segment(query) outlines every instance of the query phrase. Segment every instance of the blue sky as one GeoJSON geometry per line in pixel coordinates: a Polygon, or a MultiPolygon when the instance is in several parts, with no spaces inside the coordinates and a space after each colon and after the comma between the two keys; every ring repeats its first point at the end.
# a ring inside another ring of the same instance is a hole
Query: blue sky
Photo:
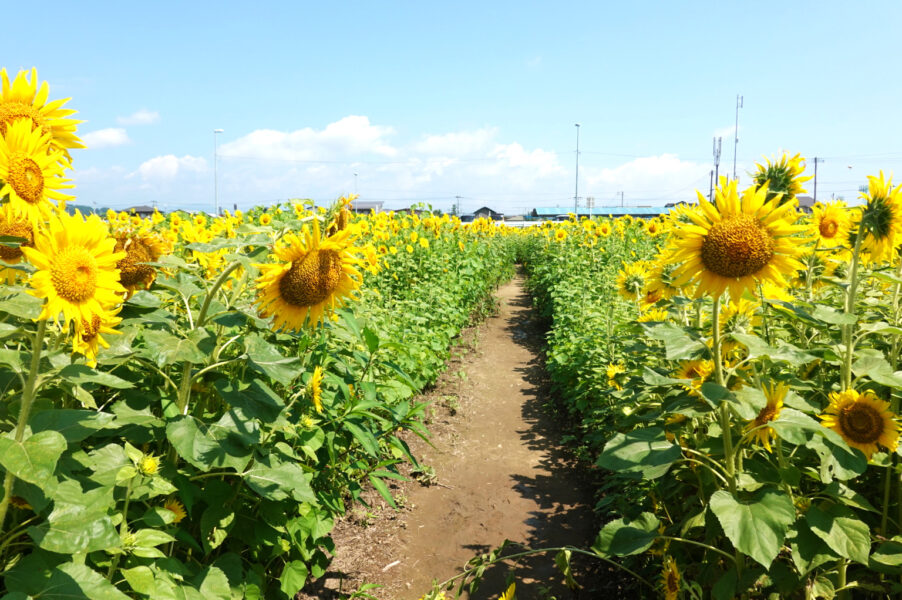
{"type": "Polygon", "coordinates": [[[656,205],[694,198],[694,189],[708,190],[713,135],[723,135],[721,173],[732,173],[736,94],[745,97],[739,116],[738,174],[745,183],[754,163],[783,149],[809,157],[825,157],[818,169],[818,199],[841,195],[852,202],[869,173],[896,171],[902,180],[902,68],[894,27],[902,21],[902,2],[452,2],[119,3],[64,3],[42,2],[43,26],[36,28],[34,9],[20,2],[6,8],[2,60],[9,73],[34,66],[50,86],[51,99],[70,97],[89,149],[74,152],[77,203],[120,208],[154,202],[160,207],[212,210],[214,198],[214,129],[219,128],[217,181],[220,206],[244,208],[292,198],[313,198],[322,204],[356,189],[363,200],[384,200],[389,208],[422,201],[447,210],[459,194],[464,211],[487,205],[512,215],[537,206],[573,206],[576,127],[580,122],[579,197],[593,196],[596,206],[615,204],[622,190],[626,204],[656,205]]]}

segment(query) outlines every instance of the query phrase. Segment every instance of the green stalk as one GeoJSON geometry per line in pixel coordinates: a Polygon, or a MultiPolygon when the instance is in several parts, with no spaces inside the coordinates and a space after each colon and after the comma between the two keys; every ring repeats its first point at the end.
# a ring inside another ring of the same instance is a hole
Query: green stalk
{"type": "MultiPolygon", "coordinates": [[[[736,495],[735,466],[729,407],[727,401],[722,401],[720,407],[720,420],[725,458],[725,467],[730,493],[734,496],[736,495]]],[[[715,375],[717,383],[726,388],[726,382],[722,362],[721,348],[722,344],[720,328],[720,296],[713,299],[712,330],[712,349],[715,367],[715,375]]]]}
{"type": "MultiPolygon", "coordinates": [[[[31,408],[36,396],[37,384],[41,355],[47,324],[47,320],[39,320],[33,343],[31,360],[29,372],[22,393],[22,400],[15,432],[15,442],[22,443],[31,408]]],[[[3,484],[4,492],[3,497],[0,501],[0,532],[2,532],[12,495],[12,490],[15,478],[11,472],[7,471],[5,475],[3,484]]]]}
{"type": "MultiPolygon", "coordinates": [[[[862,240],[863,225],[859,227],[853,251],[852,263],[849,278],[849,285],[846,291],[846,299],[845,314],[850,315],[854,314],[856,296],[858,281],[858,270],[860,258],[860,251],[862,240]]],[[[843,391],[847,390],[851,388],[851,369],[853,354],[853,324],[843,325],[843,340],[845,347],[845,354],[842,366],[841,375],[841,382],[843,391]]]]}
{"type": "MultiPolygon", "coordinates": [[[[122,512],[122,520],[120,524],[120,540],[124,542],[127,531],[127,516],[134,477],[133,477],[128,480],[128,484],[126,490],[124,505],[122,512]]],[[[118,566],[119,558],[118,554],[112,558],[108,572],[107,579],[111,581],[118,566]]]]}

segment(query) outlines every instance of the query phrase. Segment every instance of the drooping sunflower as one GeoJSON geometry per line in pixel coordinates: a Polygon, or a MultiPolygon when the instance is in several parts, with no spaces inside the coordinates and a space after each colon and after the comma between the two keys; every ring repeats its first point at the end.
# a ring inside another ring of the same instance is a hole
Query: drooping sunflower
{"type": "Polygon", "coordinates": [[[899,434],[899,426],[896,415],[890,410],[889,403],[880,399],[872,392],[867,390],[862,393],[852,389],[829,394],[830,404],[820,417],[823,425],[839,433],[848,445],[862,451],[869,460],[878,449],[878,444],[892,451],[896,450],[899,434]]]}
{"type": "Polygon", "coordinates": [[[675,560],[672,556],[667,556],[664,561],[664,565],[661,580],[665,600],[677,600],[680,590],[681,575],[675,560]]]}
{"type": "Polygon", "coordinates": [[[862,249],[867,251],[869,260],[878,262],[892,258],[894,249],[902,243],[902,185],[892,187],[892,178],[885,179],[882,170],[878,177],[868,176],[869,183],[867,192],[862,192],[862,197],[868,202],[861,214],[860,225],[863,229],[862,249]]]}
{"type": "Polygon", "coordinates": [[[182,521],[187,515],[184,505],[176,498],[169,497],[164,503],[163,508],[170,511],[174,514],[172,523],[176,524],[182,521]]]}
{"type": "Polygon", "coordinates": [[[755,288],[757,283],[769,281],[784,285],[784,275],[793,274],[803,266],[796,258],[800,251],[798,240],[792,236],[804,230],[804,226],[795,225],[796,213],[793,202],[778,206],[776,200],[767,201],[767,184],[757,188],[752,187],[739,195],[736,181],[728,182],[723,177],[717,189],[715,203],[710,203],[699,193],[699,207],[685,212],[693,222],[674,230],[673,253],[670,260],[681,264],[675,269],[676,285],[695,284],[695,298],[710,294],[716,298],[728,289],[732,298],[740,298],[744,292],[755,288]]]}
{"type": "Polygon", "coordinates": [[[126,255],[122,252],[114,252],[115,240],[109,236],[107,227],[96,214],[85,219],[77,210],[73,215],[64,214],[52,215],[46,228],[36,236],[34,248],[26,247],[22,249],[27,260],[37,269],[31,278],[32,294],[46,300],[39,318],[59,320],[61,313],[64,330],[73,321],[92,322],[94,315],[103,314],[110,308],[120,303],[125,290],[119,282],[119,271],[116,267],[117,262],[126,255]]]}
{"type": "Polygon", "coordinates": [[[626,367],[621,363],[610,363],[606,369],[606,374],[608,381],[608,385],[618,390],[622,390],[622,385],[618,380],[619,376],[626,372],[626,367]]]}
{"type": "Polygon", "coordinates": [[[2,82],[2,93],[0,93],[0,134],[5,133],[9,125],[20,119],[27,120],[30,128],[40,131],[42,135],[50,136],[50,143],[52,150],[61,152],[66,158],[70,159],[68,149],[85,147],[75,134],[77,126],[81,121],[67,118],[78,111],[61,108],[69,99],[57,100],[48,102],[49,87],[46,81],[38,87],[37,70],[33,68],[30,73],[21,70],[11,83],[5,69],[0,69],[0,82],[2,82]]]}
{"type": "Polygon", "coordinates": [[[38,129],[33,131],[29,121],[21,119],[8,124],[0,137],[0,180],[4,184],[0,189],[0,197],[7,196],[15,214],[24,216],[36,225],[47,218],[54,207],[51,200],[58,200],[61,204],[73,197],[58,190],[74,187],[63,176],[65,162],[60,151],[49,151],[50,134],[44,134],[38,129]]]}
{"type": "Polygon", "coordinates": [[[97,365],[96,358],[100,348],[108,348],[109,344],[102,336],[102,334],[108,335],[121,333],[113,328],[123,320],[117,316],[119,308],[112,311],[92,315],[90,320],[77,320],[72,345],[73,353],[78,353],[84,356],[87,364],[93,368],[97,365]]]}
{"type": "Polygon", "coordinates": [[[691,380],[689,384],[681,386],[686,390],[695,396],[699,396],[701,386],[711,375],[714,371],[715,367],[713,361],[705,359],[706,360],[687,360],[681,361],[675,375],[676,379],[686,379],[691,380]]]}
{"type": "Polygon", "coordinates": [[[156,277],[156,270],[153,265],[145,264],[155,262],[168,251],[166,243],[156,235],[130,232],[119,232],[114,235],[116,242],[115,251],[124,252],[125,256],[116,264],[120,271],[120,283],[127,289],[130,294],[139,289],[148,289],[156,277]]]}
{"type": "Polygon", "coordinates": [[[843,200],[839,200],[826,204],[817,203],[813,208],[811,219],[811,231],[824,246],[841,246],[847,243],[852,222],[852,215],[843,200]]]}
{"type": "MultiPolygon", "coordinates": [[[[0,244],[0,260],[7,264],[12,265],[20,263],[23,257],[22,246],[33,247],[35,231],[32,223],[23,217],[16,216],[8,202],[0,206],[0,236],[18,238],[25,241],[20,241],[18,246],[0,244]]],[[[4,281],[10,285],[14,284],[20,277],[24,276],[24,271],[0,265],[0,281],[4,281]]]]}
{"type": "Polygon", "coordinates": [[[667,309],[661,308],[652,308],[642,312],[636,321],[640,323],[653,322],[667,322],[669,315],[667,309]]]}
{"type": "Polygon", "coordinates": [[[626,264],[618,273],[616,284],[618,293],[625,299],[635,302],[642,299],[649,281],[649,274],[647,268],[647,264],[643,261],[637,261],[637,262],[626,264]]]}
{"type": "Polygon", "coordinates": [[[776,200],[781,204],[792,201],[798,195],[807,192],[802,188],[801,184],[813,178],[813,176],[802,177],[805,167],[805,159],[798,154],[791,157],[785,151],[779,159],[774,158],[773,162],[765,156],[766,166],[756,163],[757,170],[753,177],[756,186],[760,187],[766,185],[768,189],[767,196],[768,201],[776,200]]]}
{"type": "Polygon", "coordinates": [[[775,431],[766,424],[778,418],[783,406],[786,395],[790,388],[786,383],[772,383],[763,389],[766,400],[765,406],[759,411],[758,415],[745,426],[746,432],[761,427],[754,432],[753,438],[770,453],[771,449],[770,441],[776,437],[775,431]]]}

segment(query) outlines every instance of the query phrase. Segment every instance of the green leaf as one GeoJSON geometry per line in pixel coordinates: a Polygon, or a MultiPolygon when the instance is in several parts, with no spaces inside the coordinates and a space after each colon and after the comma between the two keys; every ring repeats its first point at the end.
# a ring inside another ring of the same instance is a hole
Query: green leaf
{"type": "Polygon", "coordinates": [[[161,367],[174,363],[187,362],[195,364],[205,363],[206,355],[198,349],[194,341],[181,338],[165,331],[146,329],[142,332],[145,342],[145,347],[140,350],[140,354],[147,357],[161,367]]]}
{"type": "Polygon", "coordinates": [[[280,576],[280,590],[291,598],[292,598],[303,588],[306,583],[308,575],[308,570],[306,566],[303,562],[297,560],[286,563],[280,576]]]}
{"type": "Polygon", "coordinates": [[[635,520],[623,518],[607,523],[599,533],[593,548],[603,555],[626,556],[642,553],[651,547],[658,535],[659,520],[652,513],[644,512],[635,520]]]}
{"type": "Polygon", "coordinates": [[[281,463],[272,467],[265,464],[261,461],[254,464],[252,468],[244,473],[245,480],[248,486],[264,498],[279,501],[292,497],[298,501],[316,503],[316,497],[310,486],[312,475],[308,475],[297,463],[281,463]]]}
{"type": "Polygon", "coordinates": [[[152,597],[155,593],[156,589],[153,572],[148,566],[138,566],[133,568],[123,569],[119,571],[125,578],[132,590],[141,594],[152,597]]]}
{"type": "Polygon", "coordinates": [[[214,385],[224,401],[234,407],[238,407],[246,417],[259,419],[265,423],[271,423],[275,421],[285,406],[281,397],[274,392],[264,383],[258,379],[254,379],[248,383],[220,379],[216,381],[214,385]]]}
{"type": "Polygon", "coordinates": [[[154,529],[146,528],[148,529],[140,529],[134,533],[134,545],[142,547],[154,547],[163,544],[175,541],[175,538],[166,532],[154,529]]]}
{"type": "Polygon", "coordinates": [[[89,410],[71,409],[53,409],[39,412],[33,415],[28,422],[33,432],[54,431],[62,434],[68,444],[82,441],[97,431],[104,429],[110,426],[113,421],[113,415],[89,410]]]}
{"type": "Polygon", "coordinates": [[[190,415],[181,415],[172,420],[166,427],[167,437],[181,457],[201,470],[230,467],[239,472],[245,469],[252,456],[253,448],[259,441],[259,430],[256,421],[243,421],[237,417],[233,411],[229,411],[215,424],[205,423],[190,415]]]}
{"type": "Polygon", "coordinates": [[[795,510],[791,498],[784,492],[775,488],[762,487],[747,498],[739,501],[726,491],[720,489],[711,496],[709,507],[717,517],[726,535],[738,550],[748,555],[767,569],[779,552],[790,526],[795,520],[795,510]]]}
{"type": "Polygon", "coordinates": [[[135,387],[133,383],[120,378],[109,373],[97,371],[86,365],[80,364],[71,364],[60,370],[59,376],[72,384],[82,386],[86,383],[95,383],[102,386],[117,389],[126,389],[135,387]]]}
{"type": "Polygon", "coordinates": [[[677,360],[688,359],[707,350],[706,346],[700,341],[691,338],[684,329],[671,323],[665,323],[646,328],[648,335],[653,339],[661,341],[665,344],[666,356],[667,360],[677,360]]]}
{"type": "Polygon", "coordinates": [[[206,600],[232,600],[232,595],[228,579],[222,570],[214,566],[209,566],[202,571],[194,581],[202,597],[206,600]]]}
{"type": "Polygon", "coordinates": [[[71,600],[83,598],[87,600],[128,600],[128,596],[124,594],[98,573],[85,565],[70,562],[60,565],[52,571],[45,589],[32,595],[43,600],[71,600]]]}
{"type": "Polygon", "coordinates": [[[13,287],[4,286],[4,291],[13,292],[12,295],[8,295],[4,298],[0,299],[0,310],[14,316],[24,320],[32,320],[38,317],[41,311],[43,304],[43,299],[31,295],[26,288],[17,286],[13,287]]]}
{"type": "Polygon", "coordinates": [[[392,508],[397,508],[397,507],[389,489],[384,480],[372,473],[368,477],[373,486],[392,508]]]}
{"type": "Polygon", "coordinates": [[[870,555],[869,566],[870,569],[885,573],[894,574],[902,573],[902,537],[896,536],[891,540],[883,543],[870,555]]]}
{"type": "Polygon", "coordinates": [[[368,349],[371,354],[374,353],[378,350],[380,342],[379,337],[376,332],[371,329],[368,326],[363,329],[362,333],[368,349]]]}
{"type": "Polygon", "coordinates": [[[616,434],[605,446],[596,464],[611,471],[625,473],[641,473],[645,479],[654,479],[667,473],[672,463],[681,457],[681,450],[679,446],[667,440],[663,427],[650,427],[629,432],[616,434]]]}
{"type": "Polygon", "coordinates": [[[852,366],[852,370],[856,377],[865,376],[878,383],[889,387],[902,388],[902,372],[895,373],[883,354],[878,350],[868,348],[857,351],[856,355],[857,359],[852,366]]]}
{"type": "Polygon", "coordinates": [[[830,483],[834,478],[842,480],[849,480],[863,473],[867,467],[867,460],[861,451],[849,447],[836,432],[823,426],[823,437],[815,436],[807,442],[806,446],[814,450],[821,459],[819,475],[824,483],[830,483]]]}
{"type": "Polygon", "coordinates": [[[555,564],[564,577],[567,586],[572,589],[576,589],[580,587],[574,578],[572,573],[571,560],[572,551],[564,549],[559,551],[555,557],[555,564]]]}
{"type": "Polygon", "coordinates": [[[817,305],[811,314],[815,318],[823,322],[833,325],[854,325],[858,320],[856,315],[845,313],[824,305],[817,305]]]}
{"type": "Polygon", "coordinates": [[[811,506],[806,514],[805,518],[813,533],[822,539],[830,548],[841,556],[858,562],[867,565],[871,542],[870,535],[870,530],[867,524],[857,517],[852,509],[832,502],[823,502],[818,505],[811,506]]]}
{"type": "Polygon", "coordinates": [[[757,336],[748,334],[731,333],[730,337],[743,344],[749,350],[749,358],[752,359],[763,357],[767,357],[774,361],[783,361],[788,362],[794,365],[806,363],[813,361],[816,357],[793,345],[780,340],[777,341],[778,347],[769,346],[766,342],[757,336]]]}
{"type": "Polygon", "coordinates": [[[249,363],[252,368],[285,386],[289,385],[299,376],[302,370],[299,357],[292,357],[288,358],[281,355],[273,345],[262,336],[255,333],[245,338],[245,346],[249,359],[249,363]]]}
{"type": "Polygon", "coordinates": [[[792,560],[802,577],[819,566],[841,558],[832,551],[821,538],[814,534],[804,519],[798,519],[795,524],[796,534],[791,540],[790,544],[792,560]]]}
{"type": "Polygon", "coordinates": [[[354,437],[361,445],[367,453],[375,458],[379,458],[379,447],[378,442],[371,432],[363,426],[349,420],[345,420],[343,424],[346,429],[351,432],[354,437]]]}
{"type": "Polygon", "coordinates": [[[204,549],[208,554],[221,545],[226,539],[234,524],[235,512],[226,506],[220,505],[212,505],[205,510],[201,517],[200,525],[204,549]]]}
{"type": "Polygon", "coordinates": [[[808,440],[811,437],[804,432],[811,432],[820,435],[825,435],[826,428],[820,423],[809,416],[795,409],[784,407],[780,412],[777,418],[769,423],[770,427],[776,432],[779,437],[793,444],[800,445],[805,444],[808,440]]]}
{"type": "Polygon", "coordinates": [[[61,484],[54,495],[54,509],[44,522],[28,528],[29,535],[40,548],[62,554],[74,554],[120,547],[120,539],[107,512],[107,502],[95,500],[107,492],[104,488],[86,493],[79,493],[80,489],[77,482],[71,481],[72,486],[61,484]]]}
{"type": "Polygon", "coordinates": [[[57,431],[41,431],[20,442],[14,440],[7,437],[0,437],[0,464],[19,479],[42,487],[52,478],[58,461],[67,446],[66,439],[57,431]]]}

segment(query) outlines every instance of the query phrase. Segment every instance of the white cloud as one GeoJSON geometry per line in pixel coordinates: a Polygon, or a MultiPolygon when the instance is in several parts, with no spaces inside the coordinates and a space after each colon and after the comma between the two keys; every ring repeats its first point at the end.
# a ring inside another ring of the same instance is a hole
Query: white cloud
{"type": "Polygon", "coordinates": [[[179,158],[174,155],[168,155],[155,157],[142,163],[134,174],[139,174],[144,181],[165,180],[171,180],[184,173],[199,173],[207,170],[207,161],[202,157],[195,157],[188,155],[179,158]]]}
{"type": "Polygon", "coordinates": [[[630,204],[659,204],[666,201],[686,200],[695,201],[694,189],[701,187],[707,189],[708,178],[710,166],[680,159],[675,154],[661,154],[663,155],[637,158],[613,168],[594,169],[590,168],[580,170],[587,187],[586,195],[595,195],[597,207],[608,202],[621,190],[625,192],[625,201],[630,204]]]}
{"type": "Polygon", "coordinates": [[[88,149],[97,149],[120,146],[130,143],[126,130],[122,128],[108,128],[99,130],[88,132],[80,136],[82,140],[88,149]]]}
{"type": "Polygon", "coordinates": [[[145,109],[139,109],[131,115],[117,118],[117,123],[124,125],[145,125],[152,124],[158,121],[160,117],[158,112],[145,109]]]}
{"type": "Polygon", "coordinates": [[[498,128],[484,128],[472,131],[465,131],[428,135],[423,139],[412,146],[412,150],[418,153],[430,155],[466,156],[478,153],[483,155],[492,148],[494,139],[498,132],[498,128]]]}
{"type": "Polygon", "coordinates": [[[323,130],[318,131],[311,128],[306,128],[290,132],[271,130],[257,130],[236,140],[219,145],[222,157],[258,158],[286,161],[323,161],[345,159],[352,159],[361,155],[375,155],[385,157],[395,157],[399,151],[388,143],[387,138],[395,133],[393,128],[371,124],[366,116],[357,116],[352,115],[343,118],[326,126],[323,130]]]}

